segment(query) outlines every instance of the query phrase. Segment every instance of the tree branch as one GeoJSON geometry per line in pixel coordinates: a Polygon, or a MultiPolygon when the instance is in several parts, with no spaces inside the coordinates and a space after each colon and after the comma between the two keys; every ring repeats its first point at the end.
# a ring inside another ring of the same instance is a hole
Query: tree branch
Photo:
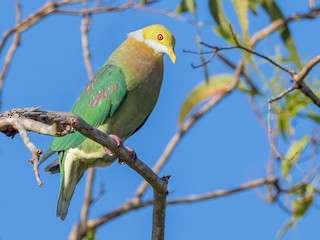
{"type": "Polygon", "coordinates": [[[252,49],[259,41],[260,40],[265,38],[272,33],[278,30],[282,27],[291,22],[304,19],[313,19],[319,16],[320,14],[320,8],[316,8],[318,9],[311,9],[309,12],[300,14],[294,14],[291,16],[287,18],[283,19],[279,19],[275,21],[274,20],[271,24],[259,31],[254,34],[250,41],[252,49]]]}
{"type": "Polygon", "coordinates": [[[85,65],[88,75],[89,80],[92,80],[94,77],[94,73],[93,68],[91,62],[91,54],[89,48],[89,44],[88,35],[89,29],[91,22],[91,17],[89,16],[83,16],[82,20],[81,21],[81,25],[80,29],[81,33],[81,38],[83,57],[85,65]]]}
{"type": "MultiPolygon", "coordinates": [[[[145,164],[138,158],[135,162],[131,161],[130,151],[123,146],[117,146],[117,143],[110,137],[99,130],[92,127],[79,117],[70,113],[58,112],[50,112],[39,110],[39,108],[29,108],[27,109],[12,109],[0,115],[0,131],[4,133],[9,137],[18,132],[25,139],[24,141],[33,153],[35,147],[29,138],[26,138],[26,131],[31,131],[40,133],[45,132],[53,136],[59,135],[61,130],[65,131],[67,130],[66,126],[69,126],[89,138],[110,149],[130,167],[142,176],[152,187],[156,196],[154,198],[155,200],[153,204],[155,209],[154,213],[162,213],[158,216],[154,216],[153,229],[158,237],[158,229],[164,229],[165,204],[164,204],[167,192],[167,179],[160,178],[145,164]],[[33,125],[23,124],[25,123],[29,123],[31,121],[33,125]],[[7,131],[12,128],[12,134],[7,131]],[[40,131],[36,131],[39,129],[43,129],[40,131]]],[[[160,233],[159,238],[153,238],[155,239],[162,239],[160,233]]],[[[33,164],[38,164],[38,158],[37,161],[33,164]]]]}
{"type": "Polygon", "coordinates": [[[213,192],[205,194],[197,195],[192,195],[175,199],[171,200],[170,200],[166,203],[169,205],[194,202],[202,201],[216,198],[229,195],[235,193],[265,185],[273,185],[277,183],[278,179],[270,177],[265,179],[263,178],[252,180],[237,187],[230,189],[221,190],[217,190],[213,192]]]}

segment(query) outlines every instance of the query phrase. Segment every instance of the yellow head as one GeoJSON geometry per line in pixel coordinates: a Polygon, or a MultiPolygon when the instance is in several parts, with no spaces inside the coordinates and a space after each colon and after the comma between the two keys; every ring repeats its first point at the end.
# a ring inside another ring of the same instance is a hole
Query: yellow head
{"type": "Polygon", "coordinates": [[[174,50],[175,43],[175,39],[173,35],[167,28],[162,25],[158,24],[154,24],[156,25],[151,25],[139,30],[132,32],[128,34],[128,37],[131,37],[139,41],[145,42],[146,44],[152,48],[159,54],[168,54],[174,64],[176,61],[176,56],[174,50]]]}

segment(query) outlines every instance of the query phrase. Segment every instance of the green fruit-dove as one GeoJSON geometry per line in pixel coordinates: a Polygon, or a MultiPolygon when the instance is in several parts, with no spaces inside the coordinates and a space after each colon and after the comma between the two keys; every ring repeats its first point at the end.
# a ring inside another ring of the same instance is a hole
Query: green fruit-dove
{"type": "MultiPolygon", "coordinates": [[[[89,124],[114,138],[119,145],[134,133],[141,128],[154,108],[158,98],[163,78],[163,55],[168,54],[174,64],[176,60],[176,56],[174,52],[175,39],[171,32],[162,25],[155,24],[128,34],[128,38],[116,49],[96,75],[94,79],[90,81],[81,93],[71,111],[85,120],[89,124]]],[[[86,169],[92,167],[103,167],[111,164],[117,158],[113,152],[88,138],[77,132],[54,138],[48,150],[43,156],[42,162],[57,151],[59,158],[45,169],[53,173],[60,172],[60,189],[56,215],[64,220],[67,214],[70,202],[76,186],[86,169]]],[[[128,147],[133,159],[136,157],[134,151],[128,147]]]]}

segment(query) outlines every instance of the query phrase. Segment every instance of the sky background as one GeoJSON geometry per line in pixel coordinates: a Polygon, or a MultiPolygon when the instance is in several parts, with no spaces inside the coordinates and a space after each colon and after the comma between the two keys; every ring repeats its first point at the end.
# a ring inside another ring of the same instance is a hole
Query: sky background
{"type": "MultiPolygon", "coordinates": [[[[249,180],[266,176],[265,168],[270,152],[267,134],[260,125],[250,106],[248,97],[244,93],[237,92],[228,97],[199,121],[183,139],[159,175],[171,174],[168,199],[194,194],[199,194],[219,189],[234,187],[249,180]]],[[[69,16],[54,13],[23,33],[21,37],[21,44],[15,55],[5,82],[3,98],[3,111],[11,108],[41,106],[43,110],[69,111],[88,80],[82,56],[80,36],[80,16],[69,16]]],[[[168,27],[176,37],[177,64],[173,65],[168,56],[165,56],[165,69],[163,86],[157,106],[143,128],[125,143],[134,148],[140,158],[149,166],[153,166],[178,127],[178,113],[183,102],[188,94],[204,77],[202,69],[191,69],[190,63],[199,63],[199,56],[185,53],[183,49],[196,50],[195,27],[163,15],[133,10],[121,12],[94,14],[89,37],[93,68],[96,73],[112,52],[126,37],[127,33],[151,24],[160,23],[168,27]]],[[[45,186],[41,189],[37,186],[32,169],[28,161],[30,154],[18,135],[12,140],[0,134],[0,187],[1,191],[0,204],[0,240],[23,239],[66,239],[74,223],[78,221],[83,200],[85,177],[80,181],[73,197],[67,218],[63,222],[55,216],[59,184],[59,175],[51,175],[44,172],[45,163],[39,171],[45,186]]],[[[255,191],[250,190],[242,193],[204,202],[174,206],[168,206],[166,216],[165,239],[253,239],[267,240],[273,239],[280,228],[290,217],[276,205],[269,204],[260,199],[255,191]]],[[[91,208],[90,217],[94,218],[121,205],[125,201],[132,197],[142,178],[127,166],[116,163],[107,168],[98,169],[94,185],[95,193],[99,192],[100,185],[104,183],[106,194],[91,208]]],[[[150,239],[152,207],[148,207],[122,216],[100,228],[97,233],[97,239],[130,240],[150,239]]],[[[317,55],[320,49],[318,30],[320,26],[320,20],[296,22],[290,26],[302,59],[306,61],[317,55]]],[[[320,234],[320,211],[313,207],[296,226],[288,232],[284,239],[313,239],[320,234]]],[[[206,24],[201,29],[201,34],[204,41],[213,45],[226,46],[225,42],[212,32],[213,21],[207,6],[207,1],[198,1],[198,18],[206,24]]],[[[0,4],[0,33],[10,28],[15,24],[15,14],[14,1],[2,0],[0,4]]],[[[280,50],[285,55],[277,34],[273,34],[257,46],[260,52],[273,56],[280,50]]],[[[287,1],[278,1],[285,15],[308,11],[308,1],[295,0],[287,1]]],[[[250,15],[250,32],[253,33],[268,24],[268,17],[262,14],[257,17],[250,15]]],[[[44,1],[32,1],[22,0],[23,19],[43,5],[44,1]]],[[[216,59],[209,64],[209,74],[233,73],[216,59]]],[[[44,150],[48,147],[52,138],[31,133],[32,141],[39,147],[44,150]]],[[[236,16],[230,1],[223,1],[229,17],[235,28],[239,30],[236,16]]],[[[179,1],[164,0],[150,7],[174,10],[179,1]]],[[[241,55],[236,51],[227,54],[235,59],[241,55]]],[[[266,78],[272,75],[272,67],[265,71],[266,78]]],[[[3,64],[4,50],[0,56],[0,63],[3,64]]],[[[153,193],[149,190],[146,197],[151,198],[153,193]]],[[[317,72],[313,71],[311,76],[316,77],[317,72]]],[[[191,18],[187,13],[184,17],[191,18]]]]}

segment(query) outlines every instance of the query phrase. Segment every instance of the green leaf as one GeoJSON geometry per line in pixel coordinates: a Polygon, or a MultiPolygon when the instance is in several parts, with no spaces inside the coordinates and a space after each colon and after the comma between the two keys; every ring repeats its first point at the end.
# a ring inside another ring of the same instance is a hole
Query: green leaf
{"type": "Polygon", "coordinates": [[[249,3],[249,8],[254,15],[257,15],[257,4],[261,4],[260,3],[261,0],[250,0],[248,1],[249,3]]]}
{"type": "Polygon", "coordinates": [[[289,132],[290,134],[294,131],[293,130],[290,119],[289,114],[286,112],[282,112],[284,113],[279,114],[278,119],[278,126],[281,134],[284,139],[288,139],[286,137],[289,132]]]}
{"type": "Polygon", "coordinates": [[[296,164],[299,159],[301,155],[301,154],[309,142],[311,138],[311,136],[307,135],[300,139],[300,140],[293,143],[286,154],[283,161],[282,162],[282,172],[285,178],[287,178],[288,177],[293,165],[296,164]]]}
{"type": "Polygon", "coordinates": [[[251,12],[255,15],[257,15],[256,3],[254,2],[249,1],[249,8],[251,12]]]}
{"type": "Polygon", "coordinates": [[[307,188],[307,190],[304,196],[300,198],[298,198],[293,201],[292,207],[292,211],[293,217],[297,219],[302,217],[308,209],[309,208],[313,201],[314,192],[314,188],[312,185],[308,185],[307,188]]]}
{"type": "Polygon", "coordinates": [[[315,113],[311,112],[306,115],[306,116],[312,120],[317,123],[320,123],[320,115],[319,115],[315,113]]]}
{"type": "Polygon", "coordinates": [[[210,77],[208,82],[205,81],[201,83],[195,88],[193,89],[183,104],[181,109],[180,112],[179,120],[179,124],[181,127],[183,123],[194,107],[199,104],[205,100],[209,99],[220,95],[229,89],[231,83],[234,77],[233,75],[225,74],[221,75],[218,75],[210,77]]]}
{"type": "MultiPolygon", "coordinates": [[[[284,29],[279,29],[279,33],[281,37],[289,52],[291,58],[298,68],[298,69],[302,69],[303,65],[300,58],[296,48],[295,44],[288,27],[285,24],[284,29]]],[[[274,0],[264,0],[262,4],[261,4],[264,10],[266,11],[270,18],[272,22],[273,22],[280,19],[284,19],[284,17],[280,9],[277,4],[274,0]]]]}
{"type": "Polygon", "coordinates": [[[148,0],[140,0],[140,4],[143,6],[148,4],[148,0]]]}
{"type": "Polygon", "coordinates": [[[226,16],[225,17],[223,6],[221,0],[210,0],[209,3],[209,7],[211,14],[218,26],[216,27],[214,27],[214,31],[224,38],[224,39],[230,43],[233,43],[233,40],[232,35],[229,28],[229,22],[226,16]]]}
{"type": "Polygon", "coordinates": [[[237,14],[242,31],[245,45],[249,46],[250,44],[250,39],[248,27],[249,25],[247,12],[249,5],[249,0],[232,0],[234,6],[237,14]]]}
{"type": "Polygon", "coordinates": [[[276,239],[279,239],[283,238],[283,237],[288,230],[296,224],[296,219],[293,219],[293,218],[289,220],[281,229],[277,235],[276,239]]]}
{"type": "Polygon", "coordinates": [[[296,224],[297,220],[303,217],[306,212],[310,207],[312,203],[313,202],[315,189],[312,185],[308,185],[306,188],[306,192],[305,192],[304,196],[294,199],[292,203],[292,210],[291,208],[292,215],[291,219],[287,222],[277,235],[277,239],[278,239],[282,238],[287,231],[296,224]]]}
{"type": "MultiPolygon", "coordinates": [[[[293,118],[298,116],[303,111],[307,108],[310,103],[310,100],[308,99],[298,91],[295,91],[295,92],[288,94],[283,98],[282,102],[276,102],[274,103],[274,107],[276,114],[277,121],[278,125],[277,128],[279,128],[281,134],[284,139],[287,139],[287,135],[292,135],[294,131],[294,129],[292,126],[291,122],[293,118]]],[[[284,90],[281,86],[279,82],[277,85],[277,82],[273,82],[275,86],[272,86],[274,94],[272,95],[276,96],[277,95],[284,90]]]]}
{"type": "Polygon", "coordinates": [[[179,14],[186,12],[190,12],[194,14],[195,12],[196,7],[195,0],[182,0],[178,6],[177,7],[176,12],[179,14]]]}
{"type": "Polygon", "coordinates": [[[308,185],[306,184],[301,185],[299,188],[292,190],[294,191],[290,191],[291,194],[296,195],[300,195],[300,196],[305,194],[307,190],[308,185]]]}

